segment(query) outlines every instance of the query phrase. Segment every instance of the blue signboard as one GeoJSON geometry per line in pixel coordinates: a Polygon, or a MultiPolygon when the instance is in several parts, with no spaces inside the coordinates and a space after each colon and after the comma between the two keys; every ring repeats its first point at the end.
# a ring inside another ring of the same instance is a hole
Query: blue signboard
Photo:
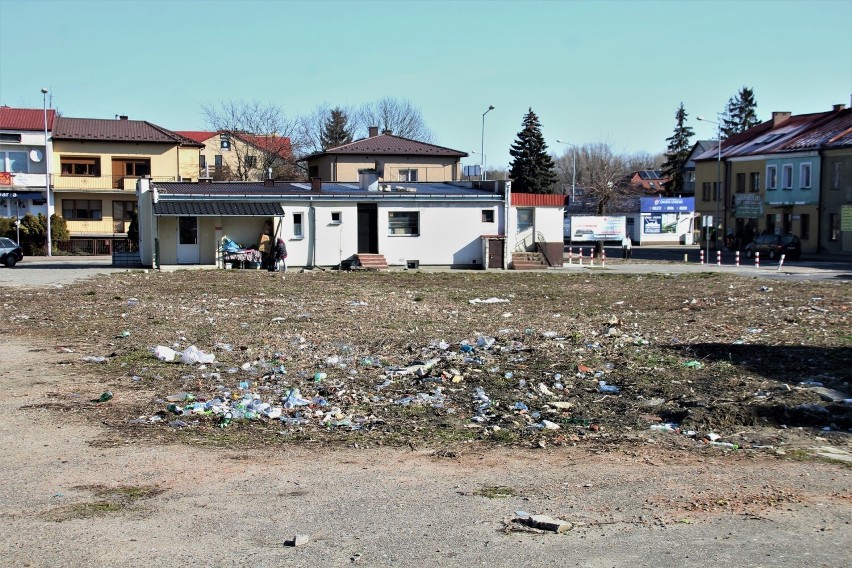
{"type": "Polygon", "coordinates": [[[646,198],[641,198],[641,213],[691,213],[695,211],[694,197],[681,198],[669,197],[650,197],[646,198]]]}

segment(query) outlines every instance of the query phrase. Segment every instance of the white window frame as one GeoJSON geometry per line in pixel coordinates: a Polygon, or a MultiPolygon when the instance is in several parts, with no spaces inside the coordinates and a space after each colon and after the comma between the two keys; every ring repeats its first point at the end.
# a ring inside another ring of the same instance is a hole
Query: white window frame
{"type": "Polygon", "coordinates": [[[29,161],[28,152],[25,150],[11,150],[0,152],[0,171],[11,173],[29,173],[29,161]],[[23,155],[23,161],[18,163],[23,165],[23,169],[14,170],[11,166],[12,162],[11,154],[19,154],[23,155]]]}
{"type": "Polygon", "coordinates": [[[303,218],[303,213],[292,213],[293,225],[293,239],[304,239],[303,218]]]}
{"type": "Polygon", "coordinates": [[[812,166],[810,162],[805,162],[800,164],[800,175],[799,179],[800,183],[800,188],[805,189],[812,189],[812,166]]]}
{"type": "Polygon", "coordinates": [[[400,169],[398,173],[398,181],[405,182],[418,182],[418,168],[408,168],[406,169],[400,169]]]}
{"type": "Polygon", "coordinates": [[[793,186],[793,164],[782,164],[782,190],[792,190],[793,186]]]}
{"type": "Polygon", "coordinates": [[[766,169],[766,190],[777,190],[777,166],[773,165],[769,165],[766,169]]]}

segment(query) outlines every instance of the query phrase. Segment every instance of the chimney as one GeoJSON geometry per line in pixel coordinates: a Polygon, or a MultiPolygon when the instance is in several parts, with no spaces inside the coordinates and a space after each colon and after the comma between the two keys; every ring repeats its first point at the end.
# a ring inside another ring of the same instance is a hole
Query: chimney
{"type": "Polygon", "coordinates": [[[378,181],[379,177],[377,171],[374,169],[358,169],[359,183],[359,188],[364,191],[378,191],[378,181]]]}
{"type": "Polygon", "coordinates": [[[371,138],[377,136],[378,136],[378,126],[370,126],[368,129],[370,139],[371,138]]]}
{"type": "Polygon", "coordinates": [[[265,178],[264,181],[264,186],[267,187],[273,187],[274,185],[274,179],[270,178],[265,178]]]}
{"type": "Polygon", "coordinates": [[[311,183],[311,191],[314,192],[320,192],[322,187],[321,182],[321,178],[319,177],[312,177],[311,179],[310,177],[311,183]]]}
{"type": "Polygon", "coordinates": [[[212,178],[208,177],[204,177],[206,178],[199,178],[198,182],[201,184],[212,184],[212,178]]]}
{"type": "Polygon", "coordinates": [[[838,112],[842,111],[846,109],[846,105],[844,104],[837,104],[833,105],[833,111],[838,112]]]}
{"type": "Polygon", "coordinates": [[[382,131],[383,136],[384,135],[392,135],[392,130],[388,129],[386,129],[382,131]]]}
{"type": "Polygon", "coordinates": [[[120,115],[119,118],[121,120],[128,120],[128,116],[126,115],[120,115]]]}
{"type": "Polygon", "coordinates": [[[772,127],[774,128],[778,126],[782,123],[789,119],[791,115],[791,112],[780,112],[776,111],[772,113],[772,127]]]}

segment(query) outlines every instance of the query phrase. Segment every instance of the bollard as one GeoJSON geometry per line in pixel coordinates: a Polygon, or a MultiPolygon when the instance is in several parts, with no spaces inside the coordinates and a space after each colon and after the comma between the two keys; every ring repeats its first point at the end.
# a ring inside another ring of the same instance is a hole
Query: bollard
{"type": "Polygon", "coordinates": [[[687,263],[688,261],[688,253],[684,253],[684,263],[687,263]]]}
{"type": "Polygon", "coordinates": [[[589,250],[589,256],[590,266],[594,266],[594,250],[595,249],[591,248],[589,250]]]}
{"type": "Polygon", "coordinates": [[[583,264],[583,251],[582,247],[579,247],[579,266],[582,266],[583,264]]]}
{"type": "Polygon", "coordinates": [[[740,265],[740,251],[736,251],[735,254],[735,266],[739,267],[740,265]]]}
{"type": "Polygon", "coordinates": [[[717,266],[721,266],[722,263],[721,260],[722,255],[721,250],[718,250],[717,253],[717,266]]]}
{"type": "Polygon", "coordinates": [[[705,253],[703,249],[701,250],[700,251],[700,258],[699,262],[702,266],[704,263],[705,258],[705,253]]]}
{"type": "Polygon", "coordinates": [[[785,258],[786,254],[782,254],[780,258],[779,263],[777,270],[777,271],[781,271],[780,270],[783,265],[785,258]]]}
{"type": "Polygon", "coordinates": [[[755,267],[758,268],[759,268],[760,260],[759,251],[756,251],[755,254],[755,267]]]}
{"type": "Polygon", "coordinates": [[[606,255],[605,248],[603,251],[602,249],[601,266],[604,267],[605,267],[606,259],[606,255]]]}
{"type": "Polygon", "coordinates": [[[569,247],[568,262],[569,266],[571,263],[572,265],[573,247],[569,247]]]}

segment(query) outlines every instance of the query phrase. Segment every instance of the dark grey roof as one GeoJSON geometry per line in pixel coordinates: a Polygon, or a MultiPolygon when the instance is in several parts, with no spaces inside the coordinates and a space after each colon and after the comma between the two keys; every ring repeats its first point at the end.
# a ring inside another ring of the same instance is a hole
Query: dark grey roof
{"type": "Polygon", "coordinates": [[[386,191],[368,191],[360,188],[358,183],[323,182],[320,191],[312,191],[310,182],[276,182],[271,186],[266,186],[262,182],[218,182],[206,183],[184,182],[157,182],[153,184],[160,194],[160,199],[169,200],[177,196],[194,196],[216,198],[225,198],[244,197],[254,200],[261,198],[271,199],[300,197],[331,198],[381,199],[407,197],[411,198],[426,197],[452,197],[491,198],[502,199],[500,195],[493,192],[476,188],[465,182],[447,183],[401,182],[379,182],[378,186],[388,188],[386,191]]]}
{"type": "Polygon", "coordinates": [[[160,201],[154,204],[154,215],[177,216],[277,216],[283,215],[283,209],[279,203],[267,202],[212,201],[188,200],[176,200],[172,201],[160,201]]]}

